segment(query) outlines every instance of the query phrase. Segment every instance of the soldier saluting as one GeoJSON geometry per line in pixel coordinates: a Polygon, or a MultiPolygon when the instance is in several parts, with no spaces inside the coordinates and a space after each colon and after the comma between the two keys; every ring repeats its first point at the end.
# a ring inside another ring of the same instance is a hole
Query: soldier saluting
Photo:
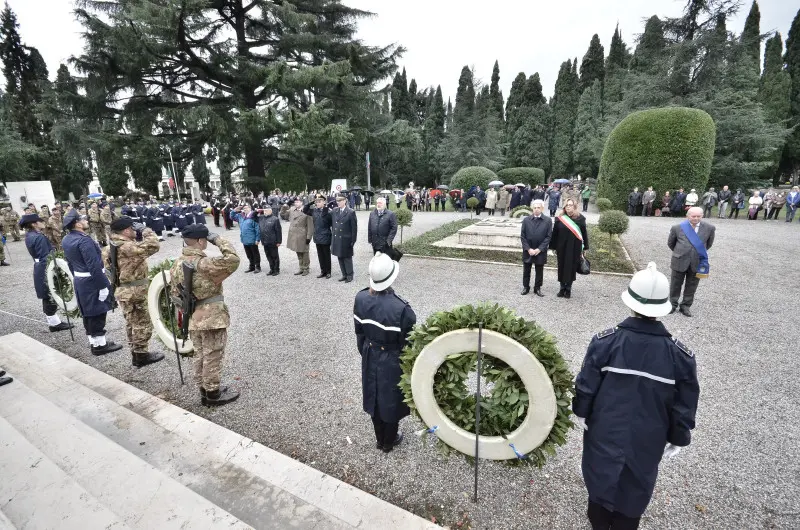
{"type": "Polygon", "coordinates": [[[112,287],[106,275],[103,266],[100,246],[85,232],[90,228],[86,215],[82,215],[73,208],[64,217],[62,224],[69,232],[62,241],[63,250],[70,269],[74,277],[74,289],[79,308],[83,317],[83,324],[90,343],[92,355],[102,355],[119,350],[122,346],[106,339],[105,325],[107,312],[113,308],[113,298],[110,291],[112,287]]]}
{"type": "Polygon", "coordinates": [[[240,259],[231,243],[214,233],[210,233],[205,225],[192,224],[185,227],[181,232],[185,245],[181,255],[171,267],[171,290],[173,297],[180,297],[183,307],[190,307],[190,314],[184,314],[184,319],[189,318],[188,331],[194,346],[194,379],[200,389],[202,405],[219,406],[235,401],[239,396],[239,392],[220,386],[220,375],[230,318],[227,306],[224,302],[222,282],[238,269],[240,259]],[[222,256],[209,257],[204,253],[209,242],[220,249],[222,256]]]}
{"type": "Polygon", "coordinates": [[[110,272],[115,286],[114,295],[122,310],[126,323],[126,331],[132,354],[132,365],[138,368],[164,360],[164,354],[148,352],[148,348],[153,329],[146,305],[147,292],[149,284],[147,258],[157,252],[160,247],[158,239],[152,230],[134,222],[130,217],[124,216],[110,223],[111,241],[109,247],[102,252],[106,266],[110,272]]]}

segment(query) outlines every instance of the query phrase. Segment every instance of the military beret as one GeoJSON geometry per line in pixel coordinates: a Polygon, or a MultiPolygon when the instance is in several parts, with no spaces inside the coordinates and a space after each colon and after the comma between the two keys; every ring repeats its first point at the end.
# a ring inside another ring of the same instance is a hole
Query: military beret
{"type": "Polygon", "coordinates": [[[209,231],[206,225],[200,224],[191,224],[182,229],[181,234],[183,238],[196,239],[207,238],[209,231]]]}
{"type": "Polygon", "coordinates": [[[80,219],[81,216],[77,209],[72,209],[63,217],[62,224],[62,228],[69,229],[76,221],[80,219]]]}
{"type": "Polygon", "coordinates": [[[112,222],[110,226],[111,231],[120,232],[132,226],[134,223],[133,219],[128,216],[122,216],[112,222]]]}
{"type": "Polygon", "coordinates": [[[19,226],[22,227],[37,222],[43,222],[43,221],[38,214],[32,213],[34,214],[26,214],[22,216],[19,222],[19,226]]]}

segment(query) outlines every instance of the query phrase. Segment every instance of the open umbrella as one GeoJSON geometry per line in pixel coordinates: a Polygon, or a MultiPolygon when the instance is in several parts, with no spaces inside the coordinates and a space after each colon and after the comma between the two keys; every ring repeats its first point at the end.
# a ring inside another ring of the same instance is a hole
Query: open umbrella
{"type": "Polygon", "coordinates": [[[379,192],[381,194],[391,194],[393,193],[392,190],[385,189],[379,192]]]}
{"type": "Polygon", "coordinates": [[[526,185],[522,183],[518,183],[517,182],[516,187],[520,187],[524,188],[526,185]]]}
{"type": "Polygon", "coordinates": [[[561,178],[562,179],[557,179],[554,181],[552,182],[559,184],[569,184],[571,181],[569,179],[561,178]]]}
{"type": "Polygon", "coordinates": [[[491,182],[487,185],[490,187],[500,187],[504,185],[504,183],[498,180],[496,180],[491,182]]]}
{"type": "Polygon", "coordinates": [[[504,186],[504,189],[511,190],[515,189],[516,187],[515,185],[511,184],[504,186]]]}
{"type": "Polygon", "coordinates": [[[375,192],[371,190],[363,190],[362,193],[366,194],[364,195],[374,196],[375,194],[375,192]]]}
{"type": "Polygon", "coordinates": [[[363,189],[359,186],[354,186],[350,188],[350,191],[360,191],[363,189]]]}
{"type": "Polygon", "coordinates": [[[442,185],[437,186],[437,189],[442,190],[447,190],[450,188],[446,185],[442,184],[442,185]]]}
{"type": "Polygon", "coordinates": [[[100,193],[94,193],[87,195],[87,198],[92,199],[100,198],[105,197],[105,195],[100,193]]]}

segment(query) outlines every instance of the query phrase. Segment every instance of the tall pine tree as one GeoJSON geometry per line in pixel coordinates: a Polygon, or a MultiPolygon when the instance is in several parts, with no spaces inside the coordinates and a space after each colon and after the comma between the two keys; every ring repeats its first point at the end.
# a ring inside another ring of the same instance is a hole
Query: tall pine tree
{"type": "Polygon", "coordinates": [[[788,72],[791,78],[790,101],[790,117],[789,126],[794,128],[786,146],[785,155],[785,165],[789,166],[793,174],[793,182],[797,183],[800,176],[800,10],[798,10],[791,25],[786,43],[786,49],[784,60],[788,72]]]}
{"type": "Polygon", "coordinates": [[[571,175],[573,170],[573,158],[574,148],[573,139],[579,101],[579,80],[573,76],[572,60],[567,60],[561,65],[555,86],[554,95],[551,103],[553,119],[552,158],[552,175],[560,177],[571,175]]]}
{"type": "Polygon", "coordinates": [[[499,87],[500,74],[499,71],[499,64],[496,59],[493,69],[491,79],[490,92],[491,106],[496,117],[499,123],[504,123],[504,107],[503,94],[499,87]]]}
{"type": "Polygon", "coordinates": [[[783,45],[780,33],[776,33],[766,43],[763,69],[759,87],[759,100],[763,105],[766,118],[773,123],[787,124],[791,111],[790,103],[791,91],[791,78],[788,72],[784,69],[783,56],[783,45]]]}
{"type": "Polygon", "coordinates": [[[756,74],[761,62],[760,54],[761,46],[760,23],[760,12],[757,0],[753,0],[748,16],[747,16],[741,37],[741,42],[745,47],[746,53],[750,54],[751,64],[755,64],[756,74]]]}
{"type": "Polygon", "coordinates": [[[582,60],[580,70],[580,91],[582,92],[592,85],[595,80],[600,80],[602,85],[605,76],[604,59],[605,61],[604,49],[600,42],[598,34],[594,34],[592,38],[588,49],[582,60]]]}
{"type": "Polygon", "coordinates": [[[600,158],[603,147],[603,106],[600,83],[597,79],[580,97],[574,135],[575,153],[574,167],[576,172],[585,177],[597,178],[600,158]]]}

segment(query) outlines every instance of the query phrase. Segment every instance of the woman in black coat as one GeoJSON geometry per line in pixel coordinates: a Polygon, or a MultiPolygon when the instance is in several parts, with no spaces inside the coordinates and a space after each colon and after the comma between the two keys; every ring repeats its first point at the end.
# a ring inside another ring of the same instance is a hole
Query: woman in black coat
{"type": "Polygon", "coordinates": [[[549,247],[556,251],[558,266],[558,279],[561,287],[557,297],[571,298],[571,288],[574,281],[583,252],[589,248],[588,236],[585,217],[580,213],[576,203],[573,199],[567,199],[564,205],[564,214],[555,218],[552,235],[549,247]]]}

